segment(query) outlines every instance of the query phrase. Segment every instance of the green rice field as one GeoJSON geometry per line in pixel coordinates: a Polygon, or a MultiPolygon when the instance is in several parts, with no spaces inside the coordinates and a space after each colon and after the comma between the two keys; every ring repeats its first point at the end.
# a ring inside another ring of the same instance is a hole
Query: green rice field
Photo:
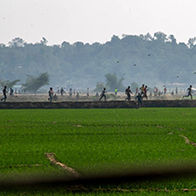
{"type": "MultiPolygon", "coordinates": [[[[138,169],[168,167],[176,165],[183,166],[188,163],[192,164],[196,164],[196,148],[193,143],[196,142],[196,108],[141,108],[139,109],[49,109],[44,110],[40,109],[30,110],[0,110],[0,174],[1,180],[27,178],[32,176],[59,175],[71,176],[73,173],[60,166],[51,163],[47,157],[47,153],[54,154],[57,160],[62,163],[71,168],[80,175],[94,174],[98,174],[106,172],[128,171],[138,169]]],[[[154,182],[128,183],[116,185],[94,185],[93,188],[85,187],[85,195],[169,195],[191,195],[196,194],[196,178],[192,177],[187,179],[177,179],[166,181],[154,182]]],[[[0,188],[0,195],[62,195],[84,195],[83,192],[74,193],[65,188],[48,190],[11,190],[0,188]]]]}

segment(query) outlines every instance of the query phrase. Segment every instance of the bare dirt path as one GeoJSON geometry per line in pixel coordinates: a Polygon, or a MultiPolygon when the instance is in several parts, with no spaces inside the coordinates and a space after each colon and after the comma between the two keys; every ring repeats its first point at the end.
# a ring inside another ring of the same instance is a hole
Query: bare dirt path
{"type": "Polygon", "coordinates": [[[190,144],[196,147],[196,143],[192,142],[190,142],[190,141],[186,136],[182,135],[179,135],[184,138],[186,143],[189,144],[190,144]]]}
{"type": "Polygon", "coordinates": [[[78,177],[80,176],[80,174],[72,168],[67,166],[67,165],[64,164],[60,162],[58,162],[54,153],[45,153],[47,159],[49,159],[52,164],[60,166],[61,168],[67,171],[73,175],[73,176],[78,177]]]}

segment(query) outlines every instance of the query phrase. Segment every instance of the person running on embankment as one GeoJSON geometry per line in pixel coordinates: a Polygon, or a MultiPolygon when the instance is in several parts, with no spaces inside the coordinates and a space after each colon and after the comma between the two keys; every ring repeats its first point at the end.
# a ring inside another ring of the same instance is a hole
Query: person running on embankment
{"type": "Polygon", "coordinates": [[[6,92],[7,94],[6,90],[7,86],[4,86],[3,92],[2,90],[4,97],[0,100],[3,101],[4,99],[4,103],[6,101],[7,97],[6,92]]]}
{"type": "Polygon", "coordinates": [[[183,96],[183,99],[185,97],[189,97],[190,95],[192,101],[192,85],[190,85],[190,87],[186,90],[188,91],[188,95],[183,96]]]}

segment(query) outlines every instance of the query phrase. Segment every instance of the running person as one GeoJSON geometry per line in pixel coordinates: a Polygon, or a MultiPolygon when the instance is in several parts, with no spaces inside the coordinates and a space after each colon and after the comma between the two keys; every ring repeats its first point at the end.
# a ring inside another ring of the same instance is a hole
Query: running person
{"type": "Polygon", "coordinates": [[[188,91],[188,95],[183,96],[183,99],[185,97],[189,97],[190,95],[192,101],[192,85],[190,85],[190,87],[186,90],[188,91]]]}
{"type": "Polygon", "coordinates": [[[143,83],[141,88],[140,86],[140,94],[143,95],[144,93],[144,89],[145,87],[143,83]]]}
{"type": "Polygon", "coordinates": [[[166,94],[167,90],[165,85],[164,88],[164,94],[166,94]]]}
{"type": "Polygon", "coordinates": [[[105,96],[106,90],[106,88],[104,88],[101,94],[99,101],[101,101],[101,100],[104,96],[104,100],[106,100],[106,94],[105,96]]]}
{"type": "MultiPolygon", "coordinates": [[[[87,88],[87,96],[89,96],[89,88],[87,88]]],[[[77,96],[77,95],[76,94],[76,96],[77,96]]]]}
{"type": "Polygon", "coordinates": [[[52,102],[53,97],[53,93],[54,93],[52,88],[51,86],[49,92],[48,90],[49,96],[48,100],[51,102],[52,102]]]}
{"type": "Polygon", "coordinates": [[[147,86],[145,86],[144,89],[143,94],[143,98],[147,98],[145,99],[148,100],[147,93],[147,86]]]}
{"type": "Polygon", "coordinates": [[[137,99],[138,103],[138,107],[142,105],[142,97],[140,93],[138,93],[138,95],[134,98],[137,99]]]}
{"type": "Polygon", "coordinates": [[[7,94],[6,90],[7,86],[4,86],[3,92],[2,90],[4,97],[0,100],[3,101],[3,99],[5,103],[7,98],[6,92],[7,94]]]}
{"type": "Polygon", "coordinates": [[[128,87],[125,91],[125,93],[127,96],[125,100],[131,101],[129,100],[131,100],[131,96],[132,92],[130,89],[130,86],[128,86],[128,87]]]}

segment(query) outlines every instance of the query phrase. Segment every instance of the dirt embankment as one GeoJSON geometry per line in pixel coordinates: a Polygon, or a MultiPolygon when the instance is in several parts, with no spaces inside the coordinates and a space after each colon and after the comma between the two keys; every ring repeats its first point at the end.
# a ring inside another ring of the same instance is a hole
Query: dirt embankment
{"type": "MultiPolygon", "coordinates": [[[[131,101],[125,101],[126,95],[123,93],[116,96],[113,94],[107,94],[107,100],[105,101],[103,100],[99,101],[99,96],[89,95],[91,96],[86,96],[85,94],[81,94],[78,98],[74,95],[70,97],[71,96],[65,95],[63,96],[57,95],[57,100],[52,102],[48,102],[48,94],[22,94],[11,96],[8,95],[8,98],[6,102],[0,102],[0,109],[37,109],[41,108],[43,109],[78,108],[138,108],[137,102],[133,96],[131,101]]],[[[184,99],[180,95],[176,96],[167,95],[165,96],[161,96],[151,97],[147,100],[143,100],[141,107],[196,107],[196,100],[190,100],[190,98],[184,99]]]]}
{"type": "MultiPolygon", "coordinates": [[[[80,109],[85,108],[138,108],[138,105],[136,101],[132,101],[128,102],[124,101],[66,101],[60,102],[56,101],[58,102],[4,102],[6,103],[2,102],[0,104],[0,109],[59,109],[68,108],[66,109],[72,108],[76,108],[80,109]]],[[[143,101],[141,108],[142,107],[196,107],[196,100],[151,100],[147,101],[143,101]]]]}

